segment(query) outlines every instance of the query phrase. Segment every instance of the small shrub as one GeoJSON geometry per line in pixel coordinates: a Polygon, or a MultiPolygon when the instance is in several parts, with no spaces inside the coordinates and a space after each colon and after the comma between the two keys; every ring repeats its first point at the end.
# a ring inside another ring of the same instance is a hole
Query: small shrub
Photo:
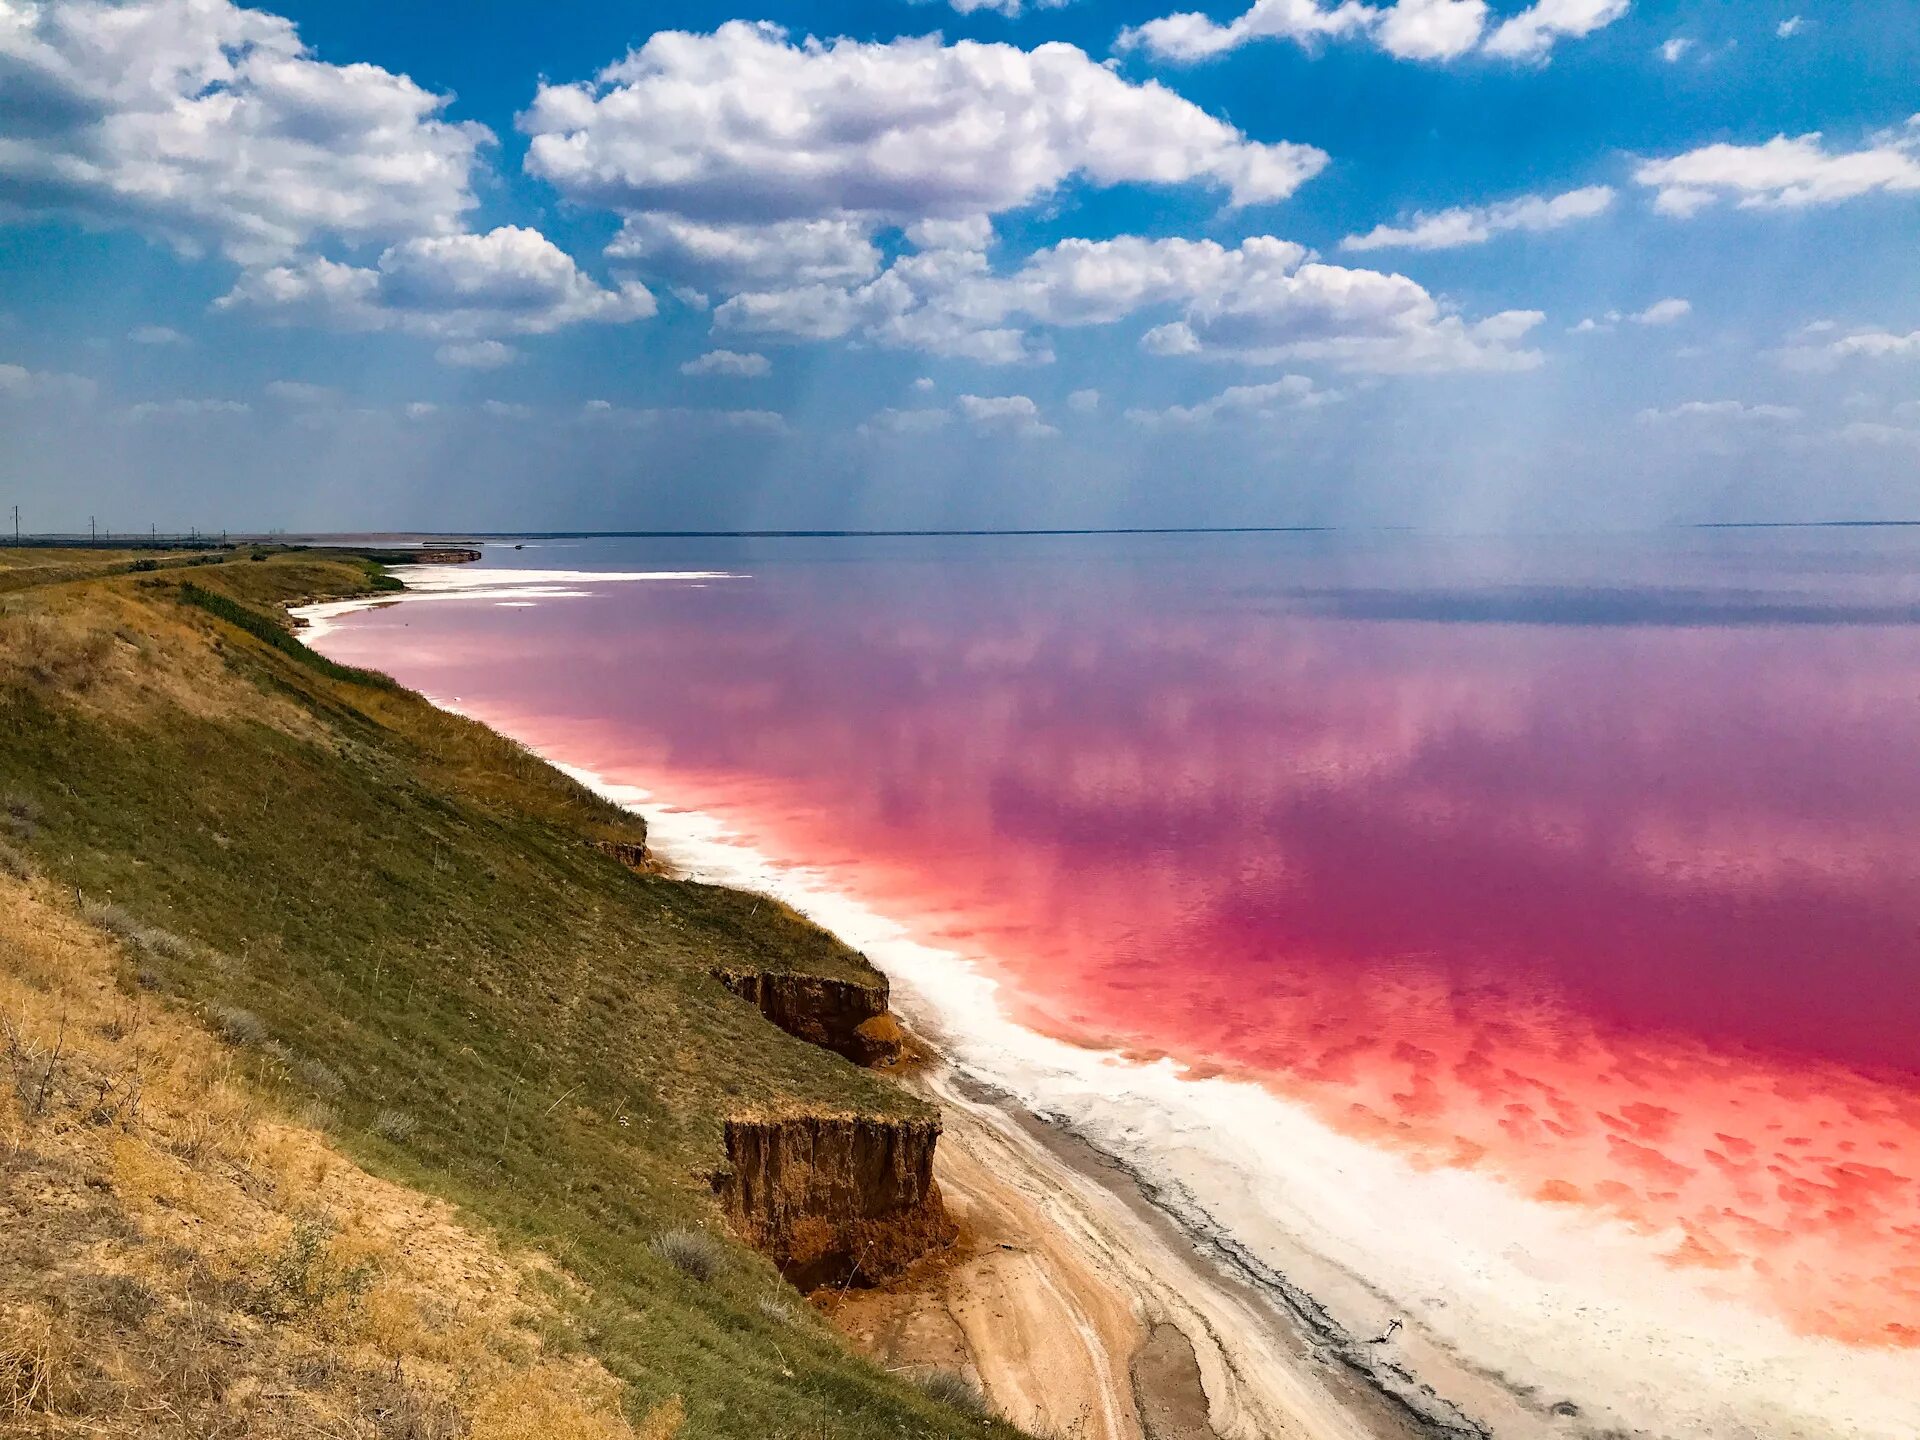
{"type": "Polygon", "coordinates": [[[402,1110],[391,1108],[383,1108],[375,1116],[369,1128],[374,1135],[397,1143],[404,1143],[412,1138],[417,1129],[417,1122],[414,1117],[402,1110]]]}
{"type": "Polygon", "coordinates": [[[155,571],[159,568],[157,560],[149,558],[145,558],[134,561],[127,569],[133,573],[146,573],[155,571]]]}
{"type": "Polygon", "coordinates": [[[245,1309],[268,1319],[294,1320],[331,1304],[355,1304],[371,1284],[372,1272],[368,1265],[343,1266],[331,1255],[329,1230],[321,1222],[309,1219],[297,1222],[285,1245],[267,1257],[262,1273],[245,1298],[245,1309]]]}
{"type": "Polygon", "coordinates": [[[164,929],[145,925],[123,907],[116,904],[89,902],[82,909],[83,917],[90,923],[143,954],[184,961],[192,956],[193,948],[190,942],[164,929]]]}
{"type": "Polygon", "coordinates": [[[258,1016],[245,1009],[216,1004],[209,1007],[208,1013],[222,1037],[230,1043],[238,1046],[258,1048],[270,1038],[268,1028],[258,1016]]]}
{"type": "Polygon", "coordinates": [[[295,1115],[296,1121],[305,1128],[324,1133],[333,1131],[339,1121],[339,1115],[335,1107],[321,1100],[311,1100],[301,1107],[295,1115]]]}
{"type": "Polygon", "coordinates": [[[32,880],[34,873],[33,865],[23,853],[4,841],[0,841],[0,873],[22,882],[32,880]]]}
{"type": "Polygon", "coordinates": [[[713,1279],[722,1269],[725,1257],[723,1247],[707,1234],[698,1230],[680,1229],[660,1235],[651,1242],[650,1248],[655,1255],[691,1279],[704,1283],[713,1279]]]}
{"type": "Polygon", "coordinates": [[[796,1318],[796,1312],[793,1306],[777,1296],[765,1296],[759,1300],[757,1307],[764,1318],[775,1324],[784,1325],[792,1324],[796,1318]]]}
{"type": "Polygon", "coordinates": [[[4,798],[0,798],[0,826],[15,838],[23,841],[32,840],[37,833],[42,814],[39,804],[29,796],[16,792],[9,792],[4,798]]]}
{"type": "Polygon", "coordinates": [[[159,1299],[149,1285],[138,1277],[126,1274],[98,1274],[80,1277],[74,1285],[75,1300],[90,1316],[103,1320],[122,1330],[137,1329],[159,1306],[159,1299]]]}
{"type": "Polygon", "coordinates": [[[331,1098],[339,1096],[346,1088],[344,1080],[338,1072],[319,1060],[309,1057],[297,1061],[293,1067],[296,1077],[318,1095],[331,1098]]]}
{"type": "Polygon", "coordinates": [[[985,1417],[991,1413],[989,1404],[979,1387],[964,1376],[952,1371],[933,1370],[916,1377],[914,1382],[920,1390],[930,1398],[971,1417],[985,1417]]]}

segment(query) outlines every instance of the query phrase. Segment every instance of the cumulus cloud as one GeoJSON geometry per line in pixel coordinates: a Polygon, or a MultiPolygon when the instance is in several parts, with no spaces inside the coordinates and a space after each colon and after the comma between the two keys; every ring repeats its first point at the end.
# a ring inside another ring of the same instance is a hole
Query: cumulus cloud
{"type": "Polygon", "coordinates": [[[1044,10],[1062,8],[1072,0],[1030,0],[1030,4],[1025,0],[947,0],[952,9],[963,15],[984,11],[997,13],[1009,19],[1019,18],[1027,9],[1044,10]]]}
{"type": "Polygon", "coordinates": [[[1803,329],[1788,344],[1773,352],[1774,358],[1789,368],[1812,371],[1830,370],[1852,360],[1920,360],[1920,331],[1901,334],[1877,328],[1858,329],[1842,334],[1832,323],[1817,323],[1803,329]]]}
{"type": "Polygon", "coordinates": [[[278,380],[269,382],[263,387],[263,391],[268,397],[288,405],[303,406],[316,406],[330,403],[339,398],[338,392],[329,387],[307,382],[278,380]]]}
{"type": "Polygon", "coordinates": [[[1534,5],[1506,20],[1488,38],[1484,47],[1489,54],[1518,59],[1544,59],[1561,39],[1580,39],[1613,23],[1628,12],[1631,0],[1538,0],[1534,5]]]}
{"type": "Polygon", "coordinates": [[[784,433],[787,429],[786,419],[777,412],[761,409],[712,409],[693,407],[623,407],[604,400],[594,400],[586,403],[580,412],[581,421],[595,425],[628,429],[660,427],[714,431],[755,432],[767,434],[784,433]]]}
{"type": "Polygon", "coordinates": [[[1693,307],[1688,300],[1677,297],[1669,297],[1654,302],[1642,310],[1624,314],[1617,310],[1611,310],[1598,317],[1586,317],[1570,328],[1572,333],[1610,332],[1623,322],[1646,327],[1663,327],[1673,325],[1691,314],[1693,307]]]}
{"type": "Polygon", "coordinates": [[[1343,398],[1339,392],[1320,389],[1309,377],[1290,374],[1266,384],[1235,386],[1193,406],[1174,406],[1159,410],[1131,409],[1126,412],[1128,420],[1147,427],[1186,427],[1203,426],[1223,421],[1270,420],[1287,413],[1315,409],[1343,398]]]}
{"type": "Polygon", "coordinates": [[[880,269],[881,254],[871,240],[868,223],[845,218],[793,220],[754,224],[705,222],[663,213],[630,214],[606,252],[612,258],[644,262],[652,270],[686,282],[731,292],[774,284],[851,283],[870,278],[880,269]]]}
{"type": "Polygon", "coordinates": [[[1099,409],[1102,397],[1098,389],[1088,388],[1074,390],[1067,398],[1067,404],[1070,409],[1081,414],[1091,414],[1099,409]]]}
{"type": "Polygon", "coordinates": [[[514,347],[496,340],[473,341],[448,343],[435,350],[435,359],[439,364],[451,368],[482,370],[498,369],[516,361],[521,353],[514,347]]]}
{"type": "Polygon", "coordinates": [[[36,371],[17,364],[0,362],[0,401],[41,401],[54,400],[72,403],[90,401],[96,393],[96,383],[89,378],[60,372],[36,371]]]}
{"type": "Polygon", "coordinates": [[[187,420],[244,416],[252,411],[247,403],[221,398],[180,398],[172,400],[140,402],[128,407],[122,417],[130,423],[160,420],[187,420]]]}
{"type": "Polygon", "coordinates": [[[710,34],[661,31],[587,83],[543,84],[519,125],[531,137],[525,167],[573,201],[630,215],[668,214],[719,225],[860,217],[870,225],[992,214],[1033,203],[1075,177],[1095,185],[1208,183],[1224,188],[1236,205],[1284,199],[1325,166],[1328,157],[1314,146],[1256,142],[1157,83],[1132,84],[1069,44],[1049,43],[1028,51],[1002,44],[945,43],[937,36],[868,42],[845,39],[792,41],[777,25],[731,21],[710,34]]]}
{"type": "Polygon", "coordinates": [[[1669,64],[1677,64],[1690,51],[1695,48],[1696,41],[1688,37],[1675,36],[1662,43],[1657,52],[1663,61],[1669,64]]]}
{"type": "Polygon", "coordinates": [[[943,407],[896,408],[888,407],[877,412],[858,427],[857,433],[866,438],[878,438],[923,435],[942,429],[952,422],[952,413],[943,407]]]}
{"type": "Polygon", "coordinates": [[[960,416],[976,430],[985,433],[1023,439],[1037,439],[1058,436],[1058,430],[1042,420],[1037,404],[1027,395],[984,396],[964,394],[956,398],[955,407],[960,416]]]}
{"type": "Polygon", "coordinates": [[[249,312],[278,323],[309,323],[350,331],[394,330],[434,337],[463,339],[492,334],[540,334],[582,321],[621,322],[650,317],[657,308],[652,294],[636,281],[623,281],[614,289],[602,288],[538,231],[507,225],[484,234],[423,237],[391,246],[370,269],[318,258],[249,271],[215,305],[221,309],[249,312]]]}
{"type": "Polygon", "coordinates": [[[1362,235],[1351,235],[1342,240],[1340,248],[1354,253],[1387,248],[1434,250],[1483,244],[1499,234],[1515,231],[1541,232],[1553,230],[1602,214],[1611,207],[1616,195],[1611,187],[1600,185],[1580,188],[1552,196],[1530,195],[1484,207],[1457,207],[1434,213],[1417,213],[1401,227],[1383,224],[1362,235]]]}
{"type": "Polygon", "coordinates": [[[692,376],[711,376],[733,378],[761,378],[771,373],[771,363],[764,355],[757,353],[742,353],[718,348],[680,365],[681,374],[692,376]]]}
{"type": "Polygon", "coordinates": [[[1771,404],[1754,404],[1733,400],[1691,401],[1664,408],[1642,409],[1635,418],[1642,424],[1656,426],[1679,424],[1744,425],[1752,424],[1775,425],[1800,420],[1802,412],[1794,407],[1771,404]]]}
{"type": "Polygon", "coordinates": [[[1343,369],[1382,372],[1528,368],[1541,358],[1518,343],[1540,318],[1537,312],[1510,311],[1468,324],[1407,277],[1310,262],[1305,247],[1269,236],[1250,237],[1231,249],[1209,240],[1123,236],[1108,240],[1068,239],[1036,252],[1009,273],[994,273],[983,253],[950,251],[902,257],[872,283],[850,290],[814,287],[733,297],[715,313],[717,330],[816,340],[852,335],[886,346],[918,349],[993,363],[1049,360],[1052,350],[1037,328],[1109,324],[1154,309],[1178,311],[1180,318],[1154,327],[1143,342],[1152,353],[1202,355],[1267,363],[1290,359],[1322,359],[1343,369]]]}
{"type": "Polygon", "coordinates": [[[1905,193],[1920,191],[1920,118],[1917,114],[1902,127],[1873,135],[1866,146],[1852,151],[1830,151],[1818,131],[1792,138],[1780,135],[1760,145],[1713,144],[1667,158],[1642,162],[1634,172],[1637,183],[1655,189],[1655,209],[1685,219],[1725,198],[1744,208],[1794,208],[1834,204],[1874,192],[1905,193]]]}
{"type": "Polygon", "coordinates": [[[64,3],[12,3],[0,8],[0,214],[68,214],[95,224],[136,228],[191,253],[214,248],[248,264],[283,257],[326,236],[353,243],[454,232],[475,202],[470,181],[477,153],[493,139],[485,127],[440,118],[448,100],[374,64],[333,65],[313,59],[288,19],[221,0],[68,0],[64,3]]]}
{"type": "Polygon", "coordinates": [[[1480,47],[1493,54],[1515,58],[1542,59],[1560,38],[1579,38],[1615,20],[1628,9],[1628,0],[1543,0],[1486,34],[1489,10],[1485,0],[1401,0],[1391,5],[1371,5],[1352,0],[1329,5],[1322,0],[1255,0],[1248,10],[1224,25],[1199,12],[1175,13],[1122,31],[1116,46],[1122,51],[1143,50],[1158,60],[1195,64],[1260,40],[1287,40],[1310,49],[1329,39],[1365,38],[1399,59],[1441,61],[1456,59],[1480,47]]]}
{"type": "Polygon", "coordinates": [[[1779,22],[1775,29],[1775,33],[1778,38],[1785,39],[1791,38],[1800,33],[1805,27],[1805,22],[1802,16],[1797,14],[1779,22]]]}
{"type": "Polygon", "coordinates": [[[191,343],[187,336],[175,329],[161,325],[143,325],[130,330],[127,337],[133,343],[148,346],[165,346],[184,347],[191,343]]]}

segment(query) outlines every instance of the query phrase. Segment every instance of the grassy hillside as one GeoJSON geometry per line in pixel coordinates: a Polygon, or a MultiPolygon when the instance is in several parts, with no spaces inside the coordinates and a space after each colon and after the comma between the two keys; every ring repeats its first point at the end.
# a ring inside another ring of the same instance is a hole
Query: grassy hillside
{"type": "Polygon", "coordinates": [[[655,1252],[659,1237],[684,1228],[720,1232],[709,1184],[726,1116],[810,1111],[883,1117],[921,1114],[920,1104],[886,1080],[776,1031],[709,976],[716,965],[870,977],[865,960],[770,902],[623,868],[591,842],[640,839],[640,824],[483,727],[443,714],[383,679],[341,669],[284,637],[277,617],[286,601],[375,588],[378,568],[351,559],[241,552],[222,562],[137,571],[98,555],[27,584],[20,556],[0,557],[0,817],[0,868],[45,877],[40,890],[114,940],[120,993],[194,1019],[222,1038],[241,1081],[322,1129],[358,1165],[446,1200],[508,1247],[536,1246],[564,1275],[543,1328],[549,1346],[581,1349],[622,1383],[625,1412],[637,1424],[682,1406],[686,1436],[918,1436],[998,1432],[848,1355],[757,1256],[727,1242],[705,1280],[655,1252]]]}

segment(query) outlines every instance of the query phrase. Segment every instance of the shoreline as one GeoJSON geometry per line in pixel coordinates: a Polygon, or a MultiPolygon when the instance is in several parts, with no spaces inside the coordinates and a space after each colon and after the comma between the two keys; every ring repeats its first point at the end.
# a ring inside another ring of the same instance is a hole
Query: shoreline
{"type": "Polygon", "coordinates": [[[825,1310],[854,1342],[890,1368],[949,1368],[960,1357],[1000,1413],[1037,1433],[1082,1436],[1094,1440],[1252,1440],[1279,1435],[1314,1440],[1425,1440],[1488,1434],[1428,1392],[1392,1393],[1356,1354],[1301,1317],[1294,1299],[1231,1265],[1155,1201],[1140,1176],[1075,1132],[1048,1124],[1008,1096],[967,1077],[934,1048],[930,1064],[908,1080],[940,1106],[945,1124],[935,1172],[963,1234],[956,1254],[926,1264],[891,1287],[831,1296],[825,1310]]]}
{"type": "MultiPolygon", "coordinates": [[[[1106,1434],[1277,1435],[1720,1436],[1818,1440],[1903,1434],[1899,1355],[1810,1342],[1749,1313],[1732,1334],[1710,1279],[1664,1267],[1648,1237],[1553,1206],[1528,1203],[1468,1171],[1419,1172],[1394,1154],[1358,1144],[1256,1085],[1073,1046],[1019,1026],[1004,1013],[994,982],[968,958],[871,909],[830,873],[759,851],[723,817],[575,766],[533,747],[563,771],[647,819],[658,854],[695,879],[778,896],[867,955],[894,980],[896,1008],[949,1058],[939,1075],[977,1079],[947,1100],[952,1153],[975,1152],[982,1209],[1060,1236],[1049,1274],[1060,1297],[1029,1276],[1017,1304],[1052,1330],[1104,1315],[1118,1292],[1136,1321],[1090,1327],[1108,1352],[1127,1351],[1126,1363],[1060,1360],[1049,1386],[1081,1396],[1069,1419],[1099,1414],[1106,1434]],[[1136,1357],[1169,1389],[1190,1395],[1203,1359],[1186,1330],[1150,1322],[1166,1312],[1151,1279],[1111,1260],[1145,1235],[1157,1245],[1174,1236],[1176,1289],[1248,1301],[1226,1312],[1228,1350],[1253,1368],[1279,1367],[1314,1400],[1292,1399],[1308,1418],[1248,1420],[1231,1388],[1241,1376],[1217,1355],[1203,1379],[1208,1428],[1146,1430],[1124,1402],[1136,1357]],[[1039,1207],[1000,1171],[1032,1166],[1061,1204],[1039,1207]],[[1321,1388],[1359,1399],[1367,1417],[1314,1415],[1321,1388]],[[1403,1322],[1390,1345],[1373,1347],[1395,1319],[1403,1322]],[[1096,1183],[1107,1199],[1087,1201],[1084,1185],[1096,1183]]],[[[524,589],[532,574],[475,573],[422,598],[555,599],[614,576],[598,572],[539,573],[551,588],[524,589]]],[[[966,1296],[917,1318],[874,1317],[871,1344],[910,1358],[897,1333],[962,1333],[966,1296]]],[[[981,1377],[1005,1405],[1025,1404],[1021,1382],[988,1347],[981,1377]]],[[[975,1290],[1007,1291],[1006,1264],[973,1266],[975,1290]]],[[[378,598],[323,608],[333,615],[395,600],[378,598]]]]}
{"type": "MultiPolygon", "coordinates": [[[[934,1173],[963,1232],[955,1251],[930,1257],[889,1286],[832,1295],[821,1307],[849,1343],[891,1369],[960,1369],[976,1382],[996,1413],[1036,1432],[1093,1440],[1471,1440],[1491,1434],[1405,1372],[1387,1382],[1310,1296],[1224,1253],[1154,1197],[1141,1175],[1086,1136],[1042,1117],[956,1060],[938,1021],[902,1017],[927,1061],[899,1079],[938,1104],[944,1123],[934,1173]]],[[[654,814],[626,787],[537,750],[547,762],[650,822],[649,848],[665,865],[697,877],[702,866],[653,839],[654,814]]],[[[397,601],[384,595],[293,608],[306,640],[318,639],[340,617],[397,601]]],[[[457,581],[445,591],[413,589],[413,598],[465,598],[457,581]]],[[[547,581],[546,597],[576,593],[547,581]]],[[[429,703],[461,715],[459,707],[428,695],[429,703]]]]}

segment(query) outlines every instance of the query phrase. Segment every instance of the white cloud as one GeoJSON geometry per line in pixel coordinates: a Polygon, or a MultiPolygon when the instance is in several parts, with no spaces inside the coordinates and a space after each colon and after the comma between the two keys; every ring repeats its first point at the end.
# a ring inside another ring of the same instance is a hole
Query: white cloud
{"type": "Polygon", "coordinates": [[[532,419],[534,413],[531,407],[521,403],[501,401],[497,399],[489,399],[484,401],[481,408],[487,414],[496,418],[519,421],[532,419]]]}
{"type": "Polygon", "coordinates": [[[435,352],[435,360],[445,367],[481,370],[498,369],[519,359],[521,352],[514,347],[496,340],[480,340],[465,342],[454,342],[440,346],[435,352]]]}
{"type": "Polygon", "coordinates": [[[1363,235],[1350,235],[1341,241],[1342,250],[1361,252],[1385,248],[1402,248],[1428,250],[1455,248],[1484,243],[1498,234],[1514,231],[1545,232],[1605,213],[1616,197],[1611,187],[1600,185],[1581,188],[1553,196],[1530,195],[1484,207],[1457,207],[1434,213],[1417,212],[1405,226],[1380,225],[1363,235]]]}
{"type": "Polygon", "coordinates": [[[1202,426],[1229,420],[1269,420],[1290,412],[1315,409],[1343,398],[1338,392],[1319,389],[1308,376],[1288,375],[1266,384],[1235,386],[1193,406],[1175,406],[1160,410],[1133,409],[1126,412],[1128,420],[1147,427],[1174,426],[1202,426]]]}
{"type": "Polygon", "coordinates": [[[712,409],[692,407],[665,407],[631,408],[614,405],[604,400],[593,400],[584,405],[579,418],[589,423],[632,429],[657,427],[763,433],[784,433],[788,428],[785,418],[777,412],[760,409],[712,409]]]}
{"type": "Polygon", "coordinates": [[[1616,21],[1630,9],[1630,0],[1537,0],[1534,5],[1503,22],[1486,41],[1485,50],[1493,55],[1524,59],[1544,59],[1561,38],[1582,38],[1616,21]]]}
{"type": "Polygon", "coordinates": [[[1805,22],[1802,16],[1796,14],[1782,21],[1776,26],[1775,33],[1778,38],[1785,39],[1791,38],[1800,33],[1805,27],[1805,22]]]}
{"type": "Polygon", "coordinates": [[[1250,237],[1231,249],[1215,242],[1123,236],[1103,241],[1070,239],[1034,253],[1012,273],[994,274],[982,253],[948,252],[904,256],[872,283],[852,290],[817,287],[736,296],[717,310],[715,329],[807,340],[857,335],[878,344],[1001,363],[1051,359],[1051,350],[1033,328],[1111,324],[1145,310],[1177,310],[1182,319],[1155,327],[1143,343],[1156,354],[1201,354],[1266,363],[1289,359],[1320,359],[1344,369],[1382,372],[1529,368],[1541,359],[1518,344],[1540,315],[1512,310],[1469,325],[1404,276],[1309,262],[1305,247],[1269,236],[1250,237]]]}
{"type": "Polygon", "coordinates": [[[1624,314],[1618,310],[1610,310],[1599,316],[1584,318],[1570,328],[1570,333],[1611,333],[1623,322],[1649,327],[1662,327],[1674,324],[1693,313],[1690,301],[1676,297],[1668,297],[1654,302],[1641,311],[1624,314]]]}
{"type": "Polygon", "coordinates": [[[306,382],[277,380],[269,382],[263,387],[263,391],[268,397],[290,405],[311,406],[330,403],[338,398],[338,392],[329,387],[306,382]]]}
{"type": "Polygon", "coordinates": [[[1313,146],[1258,143],[1157,83],[1132,84],[1069,44],[1048,43],[1027,51],[1003,44],[945,43],[935,36],[870,43],[841,38],[793,43],[777,25],[730,21],[711,34],[660,31],[587,84],[543,85],[519,123],[531,138],[525,167],[573,201],[630,215],[669,213],[716,224],[863,217],[875,224],[998,213],[1037,201],[1077,176],[1094,185],[1209,183],[1224,187],[1237,205],[1284,199],[1325,166],[1328,157],[1313,146]]]}
{"type": "Polygon", "coordinates": [[[81,404],[92,399],[98,388],[91,378],[59,372],[35,371],[14,363],[0,363],[0,401],[54,400],[81,404]]]}
{"type": "Polygon", "coordinates": [[[848,284],[871,278],[880,269],[881,255],[870,239],[868,224],[847,218],[791,220],[759,224],[702,222],[662,212],[629,215],[606,253],[613,258],[639,261],[660,273],[730,292],[773,285],[848,284]]]}
{"type": "Polygon", "coordinates": [[[1663,327],[1676,323],[1692,313],[1692,304],[1684,298],[1671,297],[1656,301],[1643,310],[1626,317],[1634,323],[1645,326],[1663,327]]]}
{"type": "Polygon", "coordinates": [[[1634,172],[1637,183],[1656,189],[1655,209],[1683,219],[1723,199],[1732,199],[1743,208],[1777,207],[1788,208],[1833,204],[1877,191],[1904,193],[1920,191],[1920,115],[1901,128],[1871,136],[1869,145],[1853,151],[1830,152],[1817,131],[1791,139],[1781,134],[1760,145],[1711,144],[1670,158],[1642,162],[1634,172]]]}
{"type": "Polygon", "coordinates": [[[249,414],[252,408],[244,402],[214,398],[182,398],[166,401],[137,403],[123,411],[123,419],[134,422],[170,419],[193,419],[237,416],[249,414]]]}
{"type": "Polygon", "coordinates": [[[1837,437],[1845,442],[1879,447],[1920,449],[1920,429],[1911,428],[1870,421],[1855,421],[1844,426],[1837,433],[1837,437]]]}
{"type": "MultiPolygon", "coordinates": [[[[1009,19],[1019,18],[1028,6],[1022,0],[947,0],[952,9],[963,15],[983,11],[997,13],[1009,19]]],[[[1042,10],[1061,8],[1072,0],[1031,0],[1031,9],[1042,10]]]]}
{"type": "Polygon", "coordinates": [[[711,376],[733,378],[759,378],[770,374],[771,364],[765,356],[757,353],[742,353],[718,348],[680,365],[681,374],[692,376],[711,376]]]}
{"type": "Polygon", "coordinates": [[[1426,61],[1452,59],[1472,49],[1479,42],[1486,20],[1488,7],[1483,0],[1400,0],[1381,14],[1375,33],[1378,42],[1387,52],[1400,58],[1426,61]]]}
{"type": "Polygon", "coordinates": [[[1367,38],[1395,57],[1421,61],[1450,61],[1483,46],[1488,53],[1517,58],[1543,58],[1559,38],[1579,38],[1615,20],[1628,9],[1628,0],[1543,0],[1486,34],[1490,10],[1484,0],[1401,0],[1391,5],[1370,5],[1358,0],[1255,0],[1248,10],[1224,25],[1199,12],[1174,13],[1122,31],[1115,47],[1123,51],[1140,49],[1163,61],[1197,63],[1261,40],[1287,40],[1310,49],[1329,39],[1367,38]]]}
{"type": "Polygon", "coordinates": [[[651,292],[636,281],[623,281],[613,290],[601,288],[537,230],[505,225],[485,234],[418,238],[388,248],[370,269],[317,258],[245,273],[216,307],[253,312],[278,323],[311,323],[349,331],[397,330],[434,337],[467,338],[494,333],[537,334],[588,321],[621,322],[650,317],[657,308],[651,292]]]}
{"type": "Polygon", "coordinates": [[[923,435],[946,427],[953,419],[952,413],[943,408],[928,407],[901,409],[888,407],[879,411],[858,427],[857,433],[866,438],[923,435]]]}
{"type": "Polygon", "coordinates": [[[1058,430],[1043,421],[1036,403],[1027,395],[983,396],[963,394],[955,402],[958,413],[976,430],[986,433],[1024,439],[1050,438],[1059,435],[1058,430]]]}
{"type": "Polygon", "coordinates": [[[1807,326],[1787,345],[1773,352],[1774,358],[1790,368],[1811,371],[1832,370],[1848,360],[1920,360],[1920,330],[1902,335],[1883,329],[1860,329],[1836,335],[1837,327],[1828,322],[1807,326]]]}
{"type": "Polygon", "coordinates": [[[127,339],[134,343],[147,346],[171,346],[184,347],[192,344],[187,336],[175,329],[161,325],[142,325],[128,331],[127,339]]]}
{"type": "Polygon", "coordinates": [[[355,243],[452,232],[475,202],[470,179],[478,151],[493,139],[484,127],[441,120],[446,99],[373,64],[333,65],[314,60],[287,19],[220,0],[137,0],[117,5],[71,0],[67,3],[7,3],[0,16],[0,212],[69,214],[100,225],[133,227],[193,253],[211,247],[249,264],[283,257],[325,236],[355,243]]]}
{"type": "Polygon", "coordinates": [[[1688,401],[1671,407],[1642,409],[1635,418],[1641,423],[1648,425],[1665,425],[1677,423],[1740,424],[1781,424],[1798,420],[1803,412],[1794,407],[1769,404],[1753,404],[1732,400],[1688,401]]]}
{"type": "Polygon", "coordinates": [[[421,420],[429,418],[438,413],[439,407],[431,402],[416,401],[407,403],[403,408],[403,415],[410,420],[421,420]]]}
{"type": "Polygon", "coordinates": [[[1080,414],[1091,414],[1099,409],[1102,397],[1098,389],[1084,388],[1073,391],[1067,398],[1068,408],[1080,414]]]}
{"type": "Polygon", "coordinates": [[[1668,64],[1678,63],[1687,53],[1695,47],[1696,42],[1692,38],[1675,36],[1662,43],[1658,48],[1658,55],[1668,64]]]}
{"type": "Polygon", "coordinates": [[[922,376],[914,380],[912,387],[916,392],[929,393],[935,389],[935,383],[930,377],[922,376]]]}

